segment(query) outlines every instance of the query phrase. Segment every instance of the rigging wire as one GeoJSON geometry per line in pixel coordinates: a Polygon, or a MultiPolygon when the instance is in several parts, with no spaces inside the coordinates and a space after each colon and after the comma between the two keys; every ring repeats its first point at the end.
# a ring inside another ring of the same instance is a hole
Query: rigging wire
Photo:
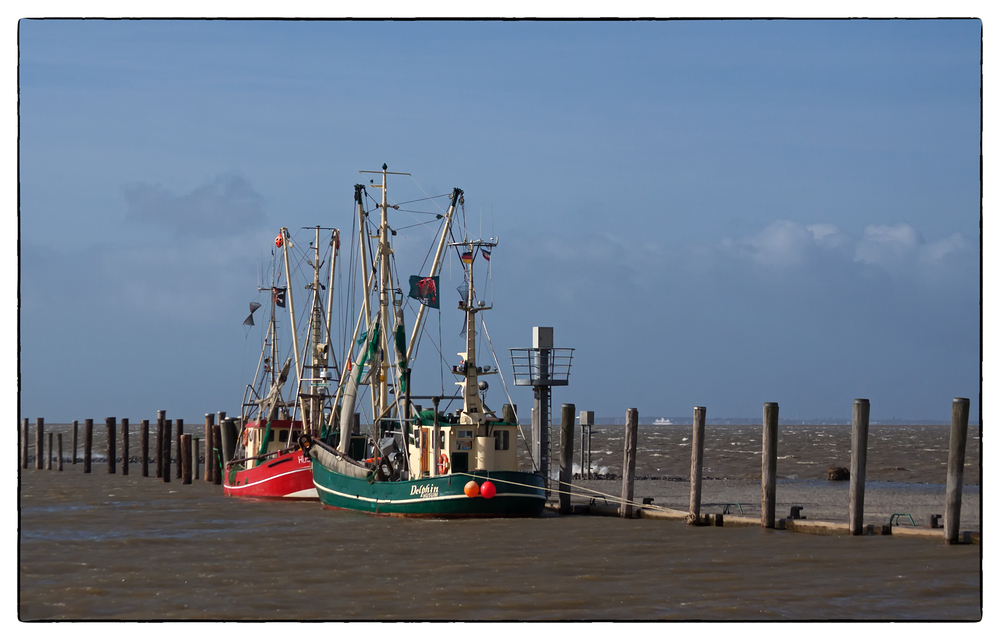
{"type": "Polygon", "coordinates": [[[520,420],[517,414],[516,409],[504,379],[501,368],[486,327],[484,319],[480,318],[483,329],[483,332],[486,336],[497,367],[498,374],[501,380],[501,384],[503,388],[514,413],[518,428],[518,431],[524,443],[527,454],[532,464],[532,468],[536,466],[527,440],[522,430],[520,420]]]}

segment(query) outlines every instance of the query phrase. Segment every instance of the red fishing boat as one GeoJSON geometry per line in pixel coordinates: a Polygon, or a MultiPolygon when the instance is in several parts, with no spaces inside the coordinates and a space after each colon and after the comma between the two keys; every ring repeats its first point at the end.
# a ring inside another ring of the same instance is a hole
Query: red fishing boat
{"type": "Polygon", "coordinates": [[[301,421],[281,420],[264,421],[254,420],[244,426],[241,437],[246,437],[246,449],[252,450],[254,444],[267,442],[264,455],[232,459],[227,465],[223,483],[225,495],[248,498],[318,499],[317,492],[313,483],[310,461],[296,444],[291,447],[285,446],[290,431],[295,444],[301,432],[301,421]]]}
{"type": "MultiPolygon", "coordinates": [[[[240,430],[226,463],[222,482],[226,496],[263,499],[319,499],[312,479],[311,462],[297,443],[302,434],[320,438],[328,421],[330,365],[329,333],[323,341],[323,327],[330,327],[329,305],[333,287],[333,274],[339,239],[338,230],[332,230],[329,287],[320,284],[320,268],[325,262],[319,255],[319,227],[316,227],[316,241],[312,243],[314,280],[305,288],[313,291],[306,344],[307,359],[301,367],[298,338],[293,330],[291,337],[293,355],[286,357],[280,369],[275,366],[279,359],[276,313],[278,308],[288,308],[291,326],[295,327],[294,299],[286,278],[284,287],[279,286],[281,265],[276,258],[272,267],[272,285],[259,291],[271,291],[271,317],[253,384],[247,385],[241,411],[240,430]],[[284,391],[293,359],[295,363],[295,391],[286,401],[284,391]],[[325,324],[319,292],[327,289],[327,314],[325,324]],[[297,412],[304,420],[295,419],[297,412]]],[[[288,251],[292,247],[287,228],[282,228],[274,243],[283,256],[284,275],[290,273],[288,251]]],[[[243,323],[253,327],[253,313],[262,305],[252,302],[250,315],[243,323]]]]}

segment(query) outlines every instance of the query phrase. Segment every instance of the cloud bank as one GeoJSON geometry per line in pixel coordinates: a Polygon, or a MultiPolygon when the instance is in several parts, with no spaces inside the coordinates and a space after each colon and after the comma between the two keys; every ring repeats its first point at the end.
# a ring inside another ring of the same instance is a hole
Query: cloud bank
{"type": "Polygon", "coordinates": [[[180,236],[228,237],[257,229],[265,219],[264,208],[264,198],[242,177],[230,174],[223,174],[185,194],[178,195],[158,185],[136,183],[121,188],[128,207],[126,217],[127,221],[152,224],[171,229],[180,236]]]}

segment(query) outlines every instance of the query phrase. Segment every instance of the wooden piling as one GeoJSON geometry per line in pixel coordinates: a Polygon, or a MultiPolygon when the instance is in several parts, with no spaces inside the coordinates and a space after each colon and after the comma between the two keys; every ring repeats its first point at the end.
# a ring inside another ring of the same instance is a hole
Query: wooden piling
{"type": "Polygon", "coordinates": [[[74,420],[72,424],[72,449],[71,453],[72,459],[72,463],[74,466],[77,462],[78,438],[78,421],[74,420]]]}
{"type": "Polygon", "coordinates": [[[36,470],[40,470],[44,469],[44,418],[36,418],[36,470]]]}
{"type": "Polygon", "coordinates": [[[163,441],[163,436],[165,416],[165,410],[157,410],[156,458],[155,464],[156,478],[162,478],[163,441]]]}
{"type": "Polygon", "coordinates": [[[141,421],[140,443],[141,455],[141,473],[142,477],[149,477],[149,420],[145,419],[141,421]]]}
{"type": "Polygon", "coordinates": [[[764,403],[763,416],[762,476],[761,528],[774,529],[775,523],[776,474],[777,454],[778,404],[773,402],[764,403]]]}
{"type": "Polygon", "coordinates": [[[29,464],[29,422],[28,418],[22,418],[21,447],[21,458],[22,468],[27,469],[29,464]]]}
{"type": "Polygon", "coordinates": [[[193,475],[194,479],[200,479],[200,461],[199,442],[199,438],[193,436],[192,441],[192,449],[193,447],[192,455],[193,475]]]}
{"type": "Polygon", "coordinates": [[[211,452],[213,476],[213,483],[217,485],[222,484],[222,480],[223,472],[221,468],[221,425],[217,424],[212,426],[212,448],[211,452]]]}
{"type": "Polygon", "coordinates": [[[171,440],[172,420],[166,418],[163,423],[164,427],[163,444],[163,450],[164,458],[162,468],[162,479],[165,484],[171,482],[171,440]]]}
{"type": "Polygon", "coordinates": [[[853,407],[852,433],[851,444],[852,448],[850,474],[849,501],[849,531],[851,535],[863,535],[864,508],[866,465],[870,404],[868,399],[855,399],[853,407]]]}
{"type": "Polygon", "coordinates": [[[177,466],[176,479],[182,479],[182,464],[181,466],[182,453],[183,420],[178,418],[176,421],[176,444],[177,450],[176,454],[177,466]]]}
{"type": "Polygon", "coordinates": [[[116,474],[116,417],[106,417],[107,443],[107,458],[108,474],[116,474]]]}
{"type": "Polygon", "coordinates": [[[693,412],[692,449],[691,456],[689,514],[687,520],[687,524],[697,524],[701,522],[700,514],[702,483],[704,439],[706,408],[695,406],[693,412]]]}
{"type": "Polygon", "coordinates": [[[121,418],[122,440],[122,475],[127,476],[129,472],[129,458],[130,454],[129,439],[129,422],[128,418],[121,418]]]}
{"type": "Polygon", "coordinates": [[[638,412],[636,408],[628,408],[626,414],[625,442],[624,449],[623,480],[620,513],[622,518],[631,518],[633,514],[634,478],[636,462],[638,418],[638,412]]]}
{"type": "Polygon", "coordinates": [[[93,420],[88,418],[89,419],[85,419],[84,430],[84,456],[83,460],[84,470],[83,468],[84,473],[91,473],[92,444],[93,432],[93,420]]]}
{"type": "Polygon", "coordinates": [[[52,470],[53,464],[52,458],[53,448],[53,433],[50,432],[48,435],[48,448],[47,465],[46,463],[47,470],[52,470]]]}
{"type": "Polygon", "coordinates": [[[571,502],[573,451],[573,444],[575,425],[575,404],[563,404],[561,410],[560,455],[558,512],[563,515],[567,515],[572,512],[571,502]]]}
{"type": "Polygon", "coordinates": [[[58,436],[58,469],[60,472],[63,471],[63,444],[62,435],[61,432],[58,436]]]}
{"type": "Polygon", "coordinates": [[[970,401],[966,398],[953,398],[952,419],[949,446],[945,518],[944,528],[945,540],[948,545],[958,543],[964,473],[965,455],[967,438],[970,401]]]}
{"type": "Polygon", "coordinates": [[[211,459],[212,451],[212,438],[214,422],[214,413],[205,413],[205,420],[205,481],[210,483],[214,482],[211,459]]]}
{"type": "Polygon", "coordinates": [[[238,431],[233,418],[225,418],[220,424],[220,433],[221,437],[220,444],[220,448],[222,452],[222,467],[224,468],[233,457],[235,452],[238,431]]]}
{"type": "Polygon", "coordinates": [[[182,484],[192,484],[192,457],[191,444],[192,436],[189,434],[182,434],[180,442],[181,453],[180,462],[182,484]]]}

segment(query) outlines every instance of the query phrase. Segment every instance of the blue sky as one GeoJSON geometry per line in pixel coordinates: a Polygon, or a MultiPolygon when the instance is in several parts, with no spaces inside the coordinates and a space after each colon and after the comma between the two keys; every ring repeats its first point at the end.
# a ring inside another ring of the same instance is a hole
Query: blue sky
{"type": "MultiPolygon", "coordinates": [[[[94,417],[154,418],[157,408],[190,421],[217,409],[235,414],[259,345],[240,325],[255,294],[260,261],[279,227],[350,226],[356,172],[381,167],[412,173],[415,181],[400,181],[399,200],[463,188],[470,228],[501,239],[492,261],[495,310],[486,319],[502,365],[509,347],[530,346],[532,325],[554,326],[556,346],[576,348],[571,384],[553,397],[610,417],[636,406],[643,417],[689,415],[693,405],[705,405],[711,417],[759,417],[764,402],[779,402],[782,418],[850,418],[853,398],[870,398],[872,419],[949,419],[952,397],[971,397],[973,421],[978,417],[980,333],[980,22],[976,20],[862,21],[461,22],[27,21],[19,22],[20,334],[20,416],[57,422],[94,417]]],[[[454,311],[442,327],[448,353],[460,350],[454,311]]],[[[530,391],[511,388],[516,403],[531,406],[530,391]]]]}

